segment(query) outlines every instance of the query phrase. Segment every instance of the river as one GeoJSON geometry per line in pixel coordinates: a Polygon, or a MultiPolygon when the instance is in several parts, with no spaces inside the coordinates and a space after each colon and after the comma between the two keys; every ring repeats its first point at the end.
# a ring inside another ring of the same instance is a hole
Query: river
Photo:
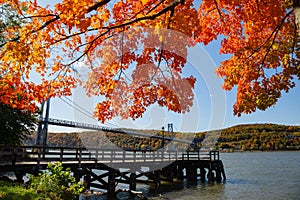
{"type": "MultiPolygon", "coordinates": [[[[190,185],[187,183],[171,185],[164,182],[161,187],[157,188],[145,185],[138,185],[138,190],[143,191],[143,194],[150,199],[161,200],[166,199],[177,200],[194,200],[203,199],[207,200],[228,199],[267,199],[277,200],[276,199],[300,200],[300,152],[291,152],[258,152],[226,153],[221,153],[221,158],[225,167],[225,170],[227,178],[226,182],[218,183],[199,183],[196,185],[190,185]]],[[[120,193],[117,199],[128,199],[127,194],[120,193]]],[[[93,198],[86,198],[89,199],[103,199],[103,197],[95,197],[93,198]]]]}

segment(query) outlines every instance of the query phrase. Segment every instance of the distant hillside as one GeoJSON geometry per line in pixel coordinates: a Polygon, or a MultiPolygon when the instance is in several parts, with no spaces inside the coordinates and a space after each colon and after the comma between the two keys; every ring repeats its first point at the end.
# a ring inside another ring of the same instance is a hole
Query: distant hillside
{"type": "MultiPolygon", "coordinates": [[[[300,126],[290,126],[271,124],[247,124],[245,125],[239,125],[217,131],[193,133],[174,133],[181,139],[193,141],[195,143],[189,147],[191,149],[198,149],[204,146],[227,151],[243,151],[266,150],[300,150],[300,126]]],[[[162,136],[162,132],[158,130],[139,130],[137,131],[149,134],[149,138],[145,139],[122,134],[110,133],[99,131],[90,131],[79,133],[49,133],[48,145],[51,146],[78,147],[88,147],[109,148],[116,145],[124,149],[146,149],[157,150],[163,146],[162,140],[150,136],[162,136]]],[[[32,135],[26,143],[34,145],[35,135],[32,135]]],[[[185,144],[175,142],[175,146],[178,148],[188,148],[185,144]]],[[[165,140],[165,146],[169,143],[165,140]]]]}
{"type": "Polygon", "coordinates": [[[233,127],[227,128],[222,130],[222,133],[216,145],[219,149],[227,149],[247,151],[248,150],[300,150],[300,126],[289,126],[273,124],[247,124],[245,125],[238,125],[233,127]]]}

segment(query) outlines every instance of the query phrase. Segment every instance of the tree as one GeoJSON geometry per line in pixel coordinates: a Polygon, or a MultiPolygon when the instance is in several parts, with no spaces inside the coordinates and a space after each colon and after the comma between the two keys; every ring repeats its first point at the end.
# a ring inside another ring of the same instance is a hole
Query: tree
{"type": "Polygon", "coordinates": [[[224,89],[229,90],[237,86],[237,100],[234,106],[234,114],[254,112],[257,108],[263,110],[275,104],[283,91],[288,92],[294,85],[293,78],[300,77],[299,63],[300,11],[299,0],[239,0],[203,0],[197,9],[193,3],[199,2],[191,0],[150,0],[130,1],[91,0],[81,1],[65,0],[52,6],[43,7],[35,1],[8,1],[0,0],[2,4],[7,3],[13,8],[17,10],[19,15],[26,23],[17,29],[12,28],[6,29],[6,41],[0,45],[3,49],[0,54],[1,66],[0,101],[24,109],[35,111],[37,102],[41,102],[51,97],[71,94],[71,89],[82,83],[89,95],[97,95],[105,97],[95,108],[95,114],[99,120],[104,121],[115,116],[138,118],[144,113],[147,107],[155,103],[177,112],[187,112],[192,105],[195,77],[183,77],[182,70],[186,63],[187,49],[198,43],[207,44],[219,37],[221,42],[220,53],[230,54],[231,58],[221,63],[217,73],[224,78],[224,89]],[[87,81],[83,81],[76,75],[78,62],[89,64],[90,70],[87,81]],[[30,78],[34,72],[40,75],[40,81],[32,82],[30,78]],[[19,35],[14,35],[17,30],[19,35]],[[25,12],[20,8],[26,8],[25,12]]]}
{"type": "Polygon", "coordinates": [[[1,139],[0,141],[0,145],[19,145],[23,143],[24,139],[34,131],[36,127],[37,119],[35,115],[34,115],[29,111],[22,111],[18,109],[14,109],[7,105],[0,103],[0,135],[1,139]]]}
{"type": "MultiPolygon", "coordinates": [[[[23,143],[24,139],[34,131],[37,122],[36,115],[38,113],[32,113],[29,111],[24,110],[20,110],[13,104],[4,104],[0,101],[0,136],[1,138],[0,145],[19,145],[23,143]]],[[[2,4],[0,8],[1,12],[0,31],[1,32],[0,37],[0,43],[5,43],[8,39],[6,34],[9,29],[17,29],[22,24],[22,20],[18,16],[17,10],[11,9],[10,4],[2,4]]],[[[0,88],[4,83],[2,77],[3,74],[0,74],[0,88]]],[[[12,34],[14,37],[18,36],[18,31],[12,34]]],[[[1,65],[0,71],[1,73],[3,69],[1,65]]],[[[17,96],[17,98],[21,98],[21,96],[17,96]]],[[[0,93],[0,98],[1,100],[1,92],[0,93]]]]}

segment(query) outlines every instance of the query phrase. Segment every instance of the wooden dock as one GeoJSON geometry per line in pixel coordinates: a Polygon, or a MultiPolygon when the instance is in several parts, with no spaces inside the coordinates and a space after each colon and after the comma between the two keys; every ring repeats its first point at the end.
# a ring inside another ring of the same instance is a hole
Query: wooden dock
{"type": "Polygon", "coordinates": [[[190,151],[184,152],[157,150],[159,151],[143,150],[102,149],[92,148],[87,149],[82,148],[49,147],[25,146],[20,146],[6,147],[2,146],[0,149],[0,172],[14,172],[18,180],[22,181],[23,176],[27,173],[34,174],[46,169],[49,162],[62,162],[63,166],[71,169],[75,177],[78,181],[83,179],[84,184],[87,189],[91,187],[106,190],[109,194],[114,195],[117,183],[122,183],[128,185],[129,190],[136,190],[137,183],[153,183],[160,186],[162,180],[172,182],[175,180],[181,180],[186,179],[189,181],[197,181],[198,177],[202,181],[219,181],[226,180],[226,178],[223,164],[219,157],[219,151],[190,151]]]}

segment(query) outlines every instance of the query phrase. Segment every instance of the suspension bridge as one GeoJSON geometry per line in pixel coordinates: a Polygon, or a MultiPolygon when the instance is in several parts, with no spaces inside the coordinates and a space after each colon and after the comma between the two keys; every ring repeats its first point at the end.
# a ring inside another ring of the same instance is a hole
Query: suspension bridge
{"type": "MultiPolygon", "coordinates": [[[[162,127],[162,132],[163,132],[162,136],[156,135],[151,135],[131,130],[125,130],[112,123],[107,124],[111,126],[103,126],[86,123],[80,122],[76,122],[68,120],[49,118],[50,104],[50,100],[46,101],[48,102],[42,104],[42,116],[40,117],[38,129],[36,142],[38,145],[42,145],[46,146],[47,144],[48,130],[48,126],[51,125],[66,127],[77,128],[89,130],[103,131],[108,132],[128,135],[138,137],[143,137],[147,138],[149,137],[159,139],[166,141],[178,142],[182,143],[191,144],[191,141],[174,138],[173,124],[169,122],[167,131],[169,136],[171,135],[171,137],[165,137],[164,132],[164,127],[162,127]],[[46,110],[44,114],[44,106],[46,106],[46,110]]],[[[96,120],[92,116],[92,114],[68,98],[66,98],[69,102],[63,100],[66,104],[72,107],[91,119],[96,120]]]]}

